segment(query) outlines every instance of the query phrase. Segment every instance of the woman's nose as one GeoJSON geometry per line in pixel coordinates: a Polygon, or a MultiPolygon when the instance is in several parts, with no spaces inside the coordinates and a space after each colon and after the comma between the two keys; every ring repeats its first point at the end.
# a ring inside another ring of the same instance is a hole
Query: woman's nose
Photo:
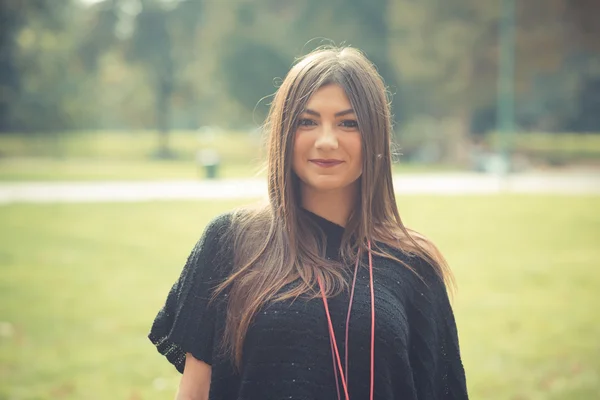
{"type": "Polygon", "coordinates": [[[334,129],[328,125],[323,124],[318,137],[315,143],[315,146],[320,149],[334,150],[338,148],[338,143],[336,135],[334,129]]]}

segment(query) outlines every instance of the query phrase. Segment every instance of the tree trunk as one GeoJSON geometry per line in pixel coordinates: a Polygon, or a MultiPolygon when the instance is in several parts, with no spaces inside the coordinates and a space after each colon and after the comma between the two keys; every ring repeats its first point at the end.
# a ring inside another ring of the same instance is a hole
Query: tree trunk
{"type": "Polygon", "coordinates": [[[171,151],[169,142],[170,122],[171,106],[170,101],[173,90],[173,86],[171,77],[159,77],[156,92],[156,115],[158,134],[159,134],[158,141],[157,158],[171,158],[173,155],[171,151]]]}
{"type": "Polygon", "coordinates": [[[445,161],[450,164],[461,166],[467,166],[469,160],[470,138],[470,126],[471,112],[467,104],[463,104],[465,105],[453,116],[449,118],[444,122],[443,126],[445,130],[445,161]]]}

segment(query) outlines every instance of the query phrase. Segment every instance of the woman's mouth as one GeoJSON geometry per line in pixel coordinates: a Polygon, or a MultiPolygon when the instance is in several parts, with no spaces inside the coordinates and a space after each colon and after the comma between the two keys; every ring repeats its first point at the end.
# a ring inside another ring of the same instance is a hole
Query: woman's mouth
{"type": "Polygon", "coordinates": [[[320,167],[324,168],[328,168],[336,166],[342,163],[344,161],[332,159],[313,159],[308,161],[320,167]]]}

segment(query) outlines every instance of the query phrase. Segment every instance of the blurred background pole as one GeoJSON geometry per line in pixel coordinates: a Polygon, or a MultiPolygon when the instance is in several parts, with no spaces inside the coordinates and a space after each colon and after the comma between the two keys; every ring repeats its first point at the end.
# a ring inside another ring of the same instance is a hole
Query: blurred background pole
{"type": "Polygon", "coordinates": [[[515,127],[514,106],[514,81],[515,59],[515,0],[502,0],[502,10],[499,28],[499,60],[497,112],[497,124],[499,135],[499,139],[500,153],[502,161],[500,171],[502,176],[506,176],[511,169],[511,158],[510,149],[515,127]]]}

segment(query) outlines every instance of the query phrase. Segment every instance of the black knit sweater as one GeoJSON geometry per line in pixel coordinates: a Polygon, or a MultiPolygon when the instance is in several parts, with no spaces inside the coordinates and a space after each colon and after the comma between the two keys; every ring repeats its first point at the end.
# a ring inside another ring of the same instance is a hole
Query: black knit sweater
{"type": "MultiPolygon", "coordinates": [[[[211,221],[190,255],[180,277],[169,293],[165,304],[154,320],[149,337],[156,347],[179,371],[183,373],[186,351],[212,366],[210,400],[279,400],[283,399],[310,400],[335,400],[337,395],[326,315],[321,298],[288,301],[267,305],[257,314],[247,333],[243,349],[243,363],[240,373],[236,372],[228,358],[223,356],[219,343],[224,328],[227,294],[216,302],[208,303],[212,288],[226,277],[232,267],[232,256],[225,235],[231,224],[231,214],[224,214],[211,221]]],[[[422,280],[402,265],[380,257],[373,257],[376,326],[374,398],[381,400],[468,399],[464,371],[461,361],[456,326],[445,287],[429,265],[421,259],[394,251],[394,255],[410,264],[422,276],[422,280]]],[[[358,272],[349,331],[349,395],[352,400],[368,399],[370,383],[370,333],[371,315],[368,264],[358,272]]],[[[328,300],[330,312],[343,365],[346,318],[349,296],[345,292],[328,300]]],[[[337,257],[344,228],[305,210],[303,211],[327,233],[327,256],[337,257]]]]}

